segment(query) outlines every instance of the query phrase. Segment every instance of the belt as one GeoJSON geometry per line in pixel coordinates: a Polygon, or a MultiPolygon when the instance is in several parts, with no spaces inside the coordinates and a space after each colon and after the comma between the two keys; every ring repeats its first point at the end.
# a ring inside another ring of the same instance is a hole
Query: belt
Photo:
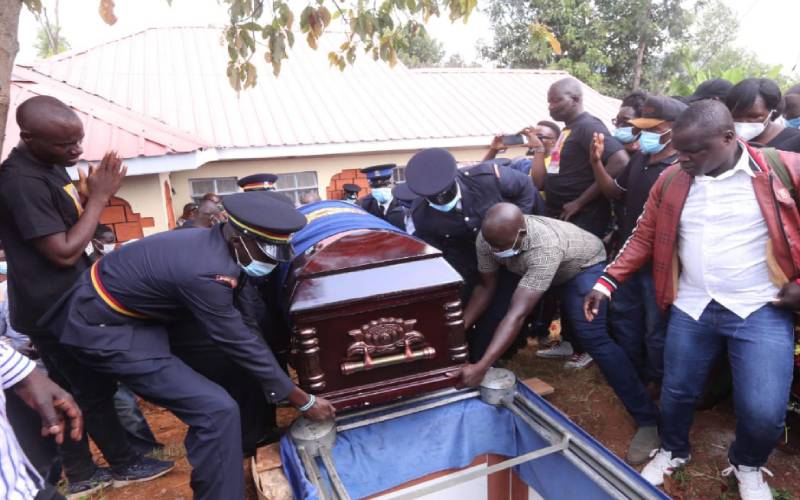
{"type": "Polygon", "coordinates": [[[112,296],[104,286],[100,278],[99,260],[90,267],[90,275],[92,284],[97,294],[110,308],[119,313],[129,317],[140,319],[147,319],[147,316],[129,309],[112,296]]]}

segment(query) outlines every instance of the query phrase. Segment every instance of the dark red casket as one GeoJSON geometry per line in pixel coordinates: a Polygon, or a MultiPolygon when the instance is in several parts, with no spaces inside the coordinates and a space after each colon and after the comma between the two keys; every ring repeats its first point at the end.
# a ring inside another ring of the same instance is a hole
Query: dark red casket
{"type": "Polygon", "coordinates": [[[349,230],[321,240],[293,261],[284,291],[287,295],[292,331],[290,364],[297,370],[301,387],[306,391],[328,398],[339,409],[374,404],[450,386],[455,380],[445,375],[467,360],[462,307],[458,294],[463,280],[434,247],[407,235],[383,230],[349,230]]]}

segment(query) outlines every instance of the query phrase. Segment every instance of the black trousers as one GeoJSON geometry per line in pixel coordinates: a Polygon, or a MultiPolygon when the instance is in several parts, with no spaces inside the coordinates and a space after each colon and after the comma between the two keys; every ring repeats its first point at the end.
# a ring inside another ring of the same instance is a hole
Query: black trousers
{"type": "Polygon", "coordinates": [[[248,372],[233,362],[215,344],[190,346],[190,345],[171,346],[172,352],[192,369],[222,387],[236,402],[239,408],[242,446],[245,455],[251,455],[255,453],[257,445],[270,435],[276,426],[275,406],[267,403],[262,387],[248,372]]]}
{"type": "MultiPolygon", "coordinates": [[[[489,306],[471,330],[467,332],[470,362],[475,363],[483,357],[493,337],[495,330],[507,313],[513,295],[521,277],[502,267],[498,272],[498,286],[489,306]]],[[[514,352],[514,346],[509,350],[514,352]]]]}
{"type": "MultiPolygon", "coordinates": [[[[235,499],[244,498],[244,480],[242,470],[242,455],[240,421],[238,405],[223,388],[197,372],[173,355],[149,358],[136,357],[139,353],[128,351],[92,351],[75,348],[68,348],[83,364],[100,373],[111,375],[142,397],[173,412],[179,419],[189,426],[184,442],[189,461],[193,468],[190,483],[194,493],[194,498],[200,500],[235,499]]],[[[111,397],[116,389],[116,383],[109,377],[101,377],[108,381],[103,387],[104,395],[111,397]]],[[[161,324],[146,327],[161,329],[161,324]]],[[[85,325],[89,330],[98,326],[85,325]]]]}
{"type": "MultiPolygon", "coordinates": [[[[72,394],[82,411],[86,430],[97,445],[112,468],[129,465],[140,457],[132,448],[115,410],[112,393],[109,397],[104,390],[104,385],[111,382],[116,388],[116,382],[107,376],[102,376],[79,362],[50,333],[40,331],[32,332],[21,332],[28,335],[40,354],[48,371],[48,375],[53,381],[72,394]]],[[[62,458],[64,470],[68,480],[74,482],[89,479],[94,473],[96,467],[92,459],[87,437],[85,432],[83,438],[77,442],[67,438],[59,449],[62,458]]]]}
{"type": "Polygon", "coordinates": [[[61,470],[61,460],[54,439],[41,436],[41,419],[38,413],[27,405],[14,391],[8,389],[5,393],[6,399],[6,414],[21,447],[27,457],[36,470],[47,482],[55,484],[60,480],[61,470]]]}

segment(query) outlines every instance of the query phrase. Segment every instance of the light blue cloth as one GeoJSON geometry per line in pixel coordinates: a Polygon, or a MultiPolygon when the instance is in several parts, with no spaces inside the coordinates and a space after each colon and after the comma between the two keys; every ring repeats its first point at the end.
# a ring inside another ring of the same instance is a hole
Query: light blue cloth
{"type": "MultiPolygon", "coordinates": [[[[332,455],[338,472],[351,497],[360,498],[381,492],[422,476],[446,469],[466,467],[477,456],[488,453],[511,457],[549,446],[548,442],[508,410],[488,405],[474,398],[430,410],[339,433],[332,455]]],[[[561,454],[555,454],[515,467],[521,479],[546,498],[610,498],[607,494],[561,454]]],[[[652,487],[632,469],[524,385],[518,384],[518,391],[562,425],[588,442],[596,452],[616,466],[619,474],[627,476],[652,493],[652,498],[668,498],[656,488],[652,487]]],[[[306,477],[295,447],[287,436],[281,440],[281,454],[285,473],[291,484],[295,498],[318,499],[316,490],[306,477]]],[[[325,476],[325,468],[318,459],[318,464],[325,476]]]]}

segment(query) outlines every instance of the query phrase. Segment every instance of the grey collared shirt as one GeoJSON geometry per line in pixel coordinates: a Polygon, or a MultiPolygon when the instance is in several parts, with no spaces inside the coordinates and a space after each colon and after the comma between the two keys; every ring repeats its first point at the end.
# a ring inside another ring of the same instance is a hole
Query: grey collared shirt
{"type": "Polygon", "coordinates": [[[530,215],[526,215],[527,235],[523,241],[521,254],[508,258],[497,258],[481,233],[478,237],[476,246],[479,271],[485,273],[496,271],[500,266],[504,266],[512,272],[522,276],[518,286],[538,291],[545,291],[553,285],[560,285],[570,280],[586,268],[605,261],[606,255],[602,241],[592,234],[570,223],[551,218],[530,215]]]}

